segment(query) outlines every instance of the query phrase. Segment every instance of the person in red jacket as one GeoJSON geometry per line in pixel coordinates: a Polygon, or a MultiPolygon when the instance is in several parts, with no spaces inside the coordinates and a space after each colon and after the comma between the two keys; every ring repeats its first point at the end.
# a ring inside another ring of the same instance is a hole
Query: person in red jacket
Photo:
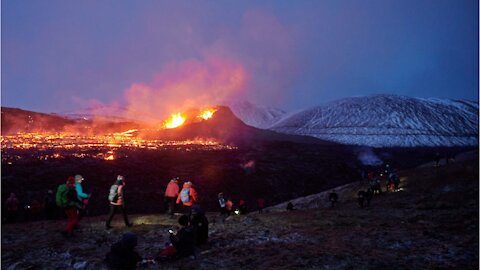
{"type": "Polygon", "coordinates": [[[176,178],[171,179],[167,186],[165,193],[165,203],[167,204],[168,208],[167,213],[171,216],[175,215],[174,214],[174,209],[176,200],[179,194],[178,177],[176,178]]]}
{"type": "Polygon", "coordinates": [[[198,195],[196,191],[193,187],[193,186],[192,182],[188,181],[183,184],[183,187],[178,196],[176,202],[178,205],[181,201],[184,207],[186,213],[189,217],[191,214],[191,208],[194,204],[198,202],[198,195]]]}

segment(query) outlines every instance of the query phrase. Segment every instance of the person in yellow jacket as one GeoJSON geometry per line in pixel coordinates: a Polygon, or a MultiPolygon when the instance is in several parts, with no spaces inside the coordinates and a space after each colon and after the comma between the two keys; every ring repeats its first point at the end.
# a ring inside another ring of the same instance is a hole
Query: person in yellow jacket
{"type": "Polygon", "coordinates": [[[192,182],[188,181],[183,184],[183,187],[178,196],[176,202],[177,204],[182,203],[185,209],[186,214],[189,216],[191,215],[191,208],[194,204],[198,202],[198,195],[197,191],[193,188],[193,186],[192,182]]]}

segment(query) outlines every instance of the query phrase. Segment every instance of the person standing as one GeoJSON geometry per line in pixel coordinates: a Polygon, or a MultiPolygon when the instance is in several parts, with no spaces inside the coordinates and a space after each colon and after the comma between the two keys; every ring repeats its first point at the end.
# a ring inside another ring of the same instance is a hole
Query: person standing
{"type": "Polygon", "coordinates": [[[265,200],[262,198],[258,198],[257,200],[258,212],[261,213],[263,212],[263,208],[265,207],[265,200]]]}
{"type": "Polygon", "coordinates": [[[47,220],[51,220],[56,219],[57,215],[57,207],[55,202],[55,198],[53,192],[53,190],[49,189],[46,194],[44,200],[44,205],[45,215],[47,220]]]}
{"type": "Polygon", "coordinates": [[[198,195],[196,191],[193,187],[193,186],[192,182],[188,181],[184,183],[183,187],[178,196],[176,202],[178,205],[181,201],[185,209],[186,214],[187,214],[189,218],[191,214],[191,208],[198,200],[198,195]]]}
{"type": "Polygon", "coordinates": [[[65,228],[62,233],[65,237],[69,237],[73,235],[73,231],[74,227],[78,224],[78,214],[77,207],[80,207],[75,188],[75,178],[71,176],[67,179],[66,183],[58,186],[56,196],[56,202],[58,206],[63,208],[67,217],[67,223],[65,228]]]}
{"type": "Polygon", "coordinates": [[[167,204],[168,208],[167,213],[171,216],[173,217],[175,208],[176,200],[179,194],[178,177],[176,178],[171,179],[167,186],[165,193],[165,203],[167,204]]]}
{"type": "Polygon", "coordinates": [[[204,211],[199,204],[197,204],[192,207],[192,217],[190,221],[191,226],[194,228],[195,244],[197,245],[201,245],[206,243],[208,239],[208,227],[209,223],[204,211]]]}
{"type": "Polygon", "coordinates": [[[110,202],[110,209],[109,216],[106,222],[106,229],[111,229],[112,227],[110,224],[114,216],[117,209],[121,211],[124,219],[125,225],[130,228],[133,224],[129,222],[124,203],[124,195],[125,179],[123,175],[118,175],[115,183],[111,186],[110,191],[108,198],[110,202]]]}
{"type": "Polygon", "coordinates": [[[226,215],[226,202],[224,198],[223,192],[221,192],[217,195],[218,201],[218,205],[220,209],[220,214],[222,217],[226,215]]]}
{"type": "Polygon", "coordinates": [[[16,222],[19,204],[19,201],[16,196],[14,192],[10,193],[10,197],[6,200],[7,216],[7,222],[11,223],[15,223],[16,222]]]}
{"type": "Polygon", "coordinates": [[[90,195],[86,193],[83,192],[82,181],[83,183],[84,179],[81,175],[75,175],[75,187],[77,194],[78,199],[81,201],[84,207],[83,208],[79,213],[79,220],[85,215],[86,211],[86,207],[88,204],[88,200],[90,197],[90,195]]]}

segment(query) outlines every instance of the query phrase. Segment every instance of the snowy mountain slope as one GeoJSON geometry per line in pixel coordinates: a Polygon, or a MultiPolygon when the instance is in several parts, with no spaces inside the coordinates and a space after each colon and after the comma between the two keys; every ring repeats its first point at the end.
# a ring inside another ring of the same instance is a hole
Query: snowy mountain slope
{"type": "Polygon", "coordinates": [[[346,98],[299,112],[274,124],[270,129],[283,133],[313,136],[318,138],[347,144],[377,147],[391,147],[398,146],[403,147],[426,146],[467,146],[478,145],[478,104],[468,101],[443,100],[439,99],[424,99],[390,95],[372,95],[374,96],[346,98]]]}
{"type": "Polygon", "coordinates": [[[263,107],[257,106],[251,103],[246,101],[240,102],[225,102],[227,106],[231,109],[233,113],[245,123],[252,126],[259,128],[267,128],[281,119],[286,113],[279,109],[267,107],[263,107]]]}

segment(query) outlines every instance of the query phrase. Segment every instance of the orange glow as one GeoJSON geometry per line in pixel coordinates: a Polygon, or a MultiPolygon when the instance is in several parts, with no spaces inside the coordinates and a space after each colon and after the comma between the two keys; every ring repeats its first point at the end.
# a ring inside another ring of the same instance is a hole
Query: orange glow
{"type": "Polygon", "coordinates": [[[216,109],[206,109],[202,111],[201,111],[199,115],[198,116],[198,117],[203,119],[206,120],[211,118],[216,111],[216,109]]]}
{"type": "Polygon", "coordinates": [[[168,120],[164,123],[164,127],[167,128],[172,129],[170,128],[175,128],[181,125],[185,122],[186,118],[181,115],[181,113],[175,113],[177,114],[172,114],[168,120]]]}

